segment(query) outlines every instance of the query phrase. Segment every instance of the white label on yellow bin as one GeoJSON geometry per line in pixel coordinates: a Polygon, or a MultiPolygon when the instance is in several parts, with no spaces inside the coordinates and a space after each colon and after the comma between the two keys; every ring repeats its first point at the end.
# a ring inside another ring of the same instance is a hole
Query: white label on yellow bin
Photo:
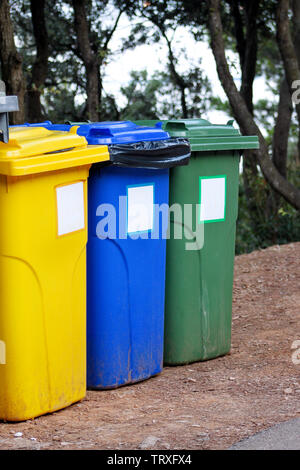
{"type": "Polygon", "coordinates": [[[154,207],[154,184],[148,184],[150,185],[130,186],[127,187],[127,233],[137,233],[151,230],[153,229],[154,207]]]}
{"type": "Polygon", "coordinates": [[[5,342],[0,340],[0,364],[6,364],[6,347],[5,342]]]}
{"type": "Polygon", "coordinates": [[[85,225],[84,195],[84,186],[83,182],[80,182],[63,186],[56,188],[57,202],[58,235],[64,235],[79,230],[84,229],[85,225]]]}

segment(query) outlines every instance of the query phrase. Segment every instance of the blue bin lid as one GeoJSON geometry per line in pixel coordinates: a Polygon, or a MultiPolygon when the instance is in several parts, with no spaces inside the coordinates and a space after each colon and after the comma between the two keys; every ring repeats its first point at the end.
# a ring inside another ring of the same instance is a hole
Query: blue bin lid
{"type": "Polygon", "coordinates": [[[113,122],[101,122],[81,125],[77,131],[78,135],[84,135],[90,145],[95,145],[126,144],[147,141],[153,141],[169,139],[170,135],[162,129],[161,123],[153,127],[140,126],[130,121],[117,121],[113,122]]]}
{"type": "Polygon", "coordinates": [[[68,132],[72,126],[65,124],[54,124],[50,121],[49,120],[42,122],[38,123],[34,123],[30,124],[31,123],[25,123],[26,126],[33,127],[44,127],[48,129],[49,130],[65,131],[68,132]]]}
{"type": "Polygon", "coordinates": [[[53,130],[53,131],[57,130],[60,131],[64,131],[68,132],[72,126],[64,124],[54,124],[50,121],[49,120],[38,123],[27,123],[11,126],[9,127],[43,127],[49,130],[53,130]]]}
{"type": "MultiPolygon", "coordinates": [[[[141,126],[129,121],[108,121],[106,122],[98,122],[94,123],[80,124],[77,130],[77,134],[85,137],[89,145],[102,145],[135,143],[145,141],[152,141],[165,140],[170,138],[170,134],[162,129],[162,123],[158,123],[153,127],[141,126]]],[[[45,122],[30,124],[26,122],[23,126],[44,127],[50,130],[69,131],[71,127],[76,126],[77,124],[73,123],[72,125],[66,124],[54,124],[50,121],[43,121],[45,122]]]]}

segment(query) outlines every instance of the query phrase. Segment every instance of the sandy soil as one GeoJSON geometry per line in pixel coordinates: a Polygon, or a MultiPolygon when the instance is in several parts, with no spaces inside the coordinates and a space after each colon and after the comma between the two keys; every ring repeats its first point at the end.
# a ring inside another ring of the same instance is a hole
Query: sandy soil
{"type": "Polygon", "coordinates": [[[177,367],[166,367],[161,374],[144,382],[110,391],[89,391],[85,400],[64,410],[21,423],[0,423],[0,449],[221,449],[225,449],[237,441],[272,425],[300,415],[300,361],[295,350],[291,349],[294,342],[300,339],[300,243],[278,246],[236,257],[233,308],[233,329],[231,354],[206,362],[177,367]],[[22,433],[21,437],[15,437],[15,433],[22,433]]]}

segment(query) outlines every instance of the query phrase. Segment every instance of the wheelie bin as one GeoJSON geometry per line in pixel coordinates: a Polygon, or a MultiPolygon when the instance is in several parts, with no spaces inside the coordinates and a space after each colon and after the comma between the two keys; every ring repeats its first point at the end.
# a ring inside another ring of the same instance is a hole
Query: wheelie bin
{"type": "Polygon", "coordinates": [[[130,122],[94,123],[84,130],[82,125],[78,131],[84,133],[89,144],[107,144],[110,152],[111,166],[94,165],[91,170],[88,187],[89,213],[89,237],[87,249],[87,383],[89,389],[107,389],[144,380],[161,372],[163,364],[163,344],[166,240],[167,224],[160,223],[160,208],[167,207],[169,195],[169,168],[179,165],[187,165],[190,155],[190,147],[186,139],[170,138],[168,134],[160,128],[148,128],[137,126],[130,122]],[[107,233],[103,230],[107,223],[107,233]]]}
{"type": "Polygon", "coordinates": [[[15,127],[10,129],[8,144],[0,143],[0,297],[0,420],[22,421],[63,408],[83,398],[86,392],[86,253],[87,231],[87,179],[91,164],[109,159],[107,146],[88,146],[85,139],[77,135],[75,127],[68,132],[55,132],[42,128],[15,127]]]}
{"type": "MultiPolygon", "coordinates": [[[[242,150],[258,148],[258,138],[254,136],[242,136],[237,128],[233,128],[233,121],[229,121],[227,125],[214,125],[203,119],[162,121],[162,128],[174,136],[186,137],[190,141],[192,153],[189,166],[170,169],[170,207],[173,203],[193,205],[197,224],[202,224],[203,232],[201,241],[195,249],[186,249],[187,240],[183,237],[178,240],[174,235],[174,230],[170,232],[170,238],[167,243],[164,354],[164,364],[175,365],[211,359],[229,353],[231,346],[232,294],[235,245],[236,222],[238,213],[239,163],[242,150]]],[[[176,212],[171,221],[173,228],[180,223],[187,232],[196,233],[192,221],[176,217],[176,212]]],[[[155,125],[158,121],[136,121],[141,125],[155,125]]]]}

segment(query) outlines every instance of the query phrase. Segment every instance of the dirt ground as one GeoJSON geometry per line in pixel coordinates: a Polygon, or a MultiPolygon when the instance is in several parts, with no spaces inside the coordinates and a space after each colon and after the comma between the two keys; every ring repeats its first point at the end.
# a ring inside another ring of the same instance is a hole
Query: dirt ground
{"type": "Polygon", "coordinates": [[[86,399],[64,410],[21,423],[0,423],[0,449],[226,449],[234,443],[272,425],[300,415],[300,361],[295,350],[291,349],[294,342],[300,339],[300,242],[283,246],[277,246],[236,257],[233,308],[232,350],[229,355],[209,361],[177,367],[166,367],[160,375],[140,383],[109,391],[88,391],[86,399]],[[18,438],[15,433],[23,433],[18,438]]]}

